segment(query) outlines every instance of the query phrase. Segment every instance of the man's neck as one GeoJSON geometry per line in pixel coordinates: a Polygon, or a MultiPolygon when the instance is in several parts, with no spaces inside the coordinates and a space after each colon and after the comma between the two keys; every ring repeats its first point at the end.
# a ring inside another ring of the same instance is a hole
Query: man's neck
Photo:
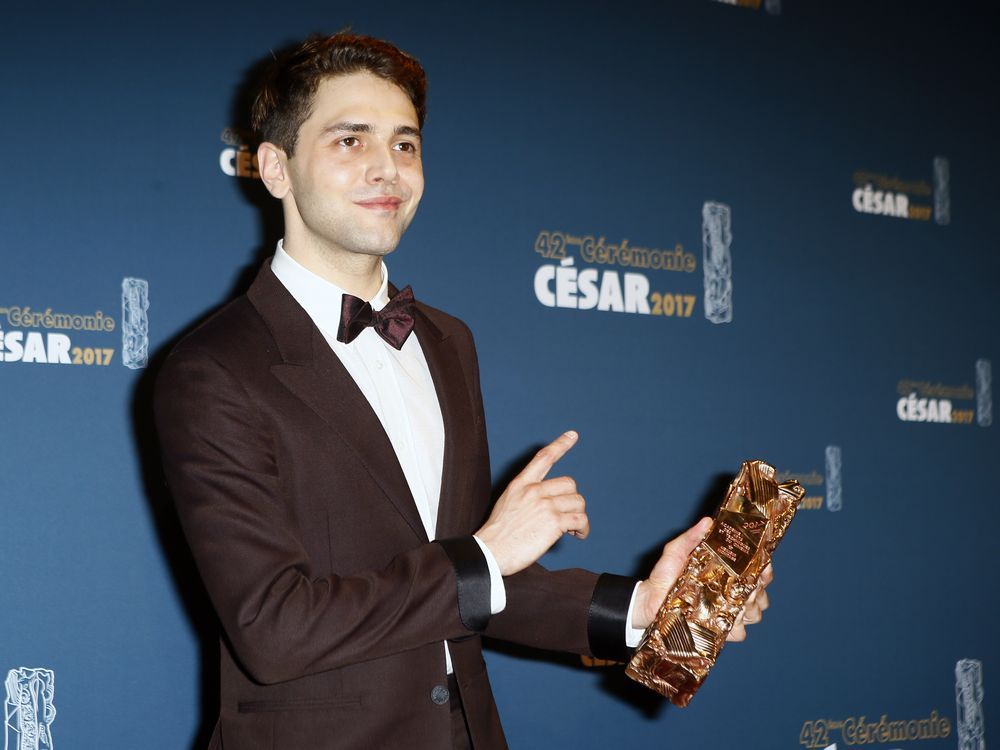
{"type": "Polygon", "coordinates": [[[297,262],[305,268],[339,287],[348,293],[364,300],[371,300],[378,291],[382,282],[381,270],[382,262],[381,256],[347,252],[342,250],[316,246],[303,238],[286,236],[283,242],[283,250],[297,262]]]}

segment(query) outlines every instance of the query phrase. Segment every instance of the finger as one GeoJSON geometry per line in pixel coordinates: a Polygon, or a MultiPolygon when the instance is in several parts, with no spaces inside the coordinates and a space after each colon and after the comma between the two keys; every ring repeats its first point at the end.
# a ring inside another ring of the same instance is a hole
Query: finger
{"type": "Polygon", "coordinates": [[[684,534],[689,534],[698,540],[695,546],[706,538],[710,531],[713,525],[713,520],[708,517],[703,517],[684,534]]]}
{"type": "Polygon", "coordinates": [[[518,477],[530,482],[539,482],[544,479],[554,464],[568,452],[578,440],[578,434],[574,431],[570,430],[561,435],[540,450],[526,466],[518,477]]]}
{"type": "Polygon", "coordinates": [[[669,548],[682,554],[686,558],[705,537],[710,529],[712,524],[712,520],[706,516],[699,521],[687,530],[669,542],[665,547],[665,551],[669,548]]]}
{"type": "Polygon", "coordinates": [[[759,582],[762,587],[765,587],[771,583],[774,577],[773,565],[769,563],[762,572],[759,579],[759,582]]]}
{"type": "Polygon", "coordinates": [[[569,533],[581,539],[586,539],[590,531],[589,519],[585,513],[564,513],[560,515],[560,528],[565,533],[569,533]]]}
{"type": "Polygon", "coordinates": [[[583,513],[585,510],[586,502],[582,495],[573,493],[550,498],[550,501],[555,509],[561,513],[583,513]]]}
{"type": "Polygon", "coordinates": [[[697,546],[705,537],[711,528],[712,522],[711,518],[703,518],[693,526],[666,544],[659,560],[650,575],[650,580],[654,580],[667,587],[672,586],[684,569],[691,554],[697,546]]]}
{"type": "Polygon", "coordinates": [[[707,534],[711,527],[713,521],[707,517],[702,519],[690,528],[666,544],[664,548],[664,556],[668,556],[685,561],[707,534]]]}
{"type": "Polygon", "coordinates": [[[755,605],[749,605],[743,610],[742,619],[744,624],[757,624],[762,618],[762,613],[760,608],[755,605]]]}
{"type": "Polygon", "coordinates": [[[566,476],[543,480],[537,484],[537,490],[540,495],[552,497],[560,495],[566,495],[576,493],[577,489],[576,481],[572,477],[566,476]]]}
{"type": "Polygon", "coordinates": [[[756,597],[756,604],[762,612],[769,607],[769,598],[765,590],[761,589],[758,593],[756,597]]]}
{"type": "Polygon", "coordinates": [[[746,640],[746,632],[742,615],[740,615],[735,622],[726,639],[729,642],[740,642],[746,640]]]}

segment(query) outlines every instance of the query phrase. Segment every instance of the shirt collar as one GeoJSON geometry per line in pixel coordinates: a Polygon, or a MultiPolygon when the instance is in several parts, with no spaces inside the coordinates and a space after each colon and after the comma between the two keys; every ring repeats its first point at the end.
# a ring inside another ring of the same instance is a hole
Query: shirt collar
{"type": "MultiPolygon", "coordinates": [[[[279,240],[271,264],[271,270],[279,280],[313,320],[319,328],[335,334],[339,330],[343,295],[346,293],[342,288],[307,269],[290,256],[283,248],[283,240],[279,240]]],[[[374,310],[381,310],[388,302],[388,270],[383,260],[380,264],[381,285],[373,297],[369,300],[374,310]]]]}

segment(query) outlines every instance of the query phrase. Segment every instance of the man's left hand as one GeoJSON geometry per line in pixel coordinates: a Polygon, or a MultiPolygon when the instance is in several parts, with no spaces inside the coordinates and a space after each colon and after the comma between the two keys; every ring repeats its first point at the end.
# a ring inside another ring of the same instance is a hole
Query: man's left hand
{"type": "MultiPolygon", "coordinates": [[[[647,579],[640,582],[632,617],[632,626],[637,629],[645,629],[653,620],[663,601],[685,568],[689,556],[711,529],[712,520],[706,517],[666,544],[658,561],[647,579]]],[[[744,608],[727,637],[727,641],[743,641],[746,637],[745,625],[759,623],[770,602],[765,589],[773,579],[773,569],[769,564],[761,574],[757,587],[748,599],[744,608]]]]}

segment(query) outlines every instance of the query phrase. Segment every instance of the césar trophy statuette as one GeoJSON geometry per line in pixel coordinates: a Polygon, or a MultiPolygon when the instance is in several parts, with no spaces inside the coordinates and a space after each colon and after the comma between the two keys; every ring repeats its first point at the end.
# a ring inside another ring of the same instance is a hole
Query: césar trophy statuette
{"type": "Polygon", "coordinates": [[[805,492],[796,481],[776,483],[774,468],[761,460],[744,462],[728,490],[708,535],[693,551],[683,572],[665,599],[626,668],[629,677],[662,694],[677,706],[686,706],[703,682],[718,656],[730,631],[787,528],[805,492]]]}

